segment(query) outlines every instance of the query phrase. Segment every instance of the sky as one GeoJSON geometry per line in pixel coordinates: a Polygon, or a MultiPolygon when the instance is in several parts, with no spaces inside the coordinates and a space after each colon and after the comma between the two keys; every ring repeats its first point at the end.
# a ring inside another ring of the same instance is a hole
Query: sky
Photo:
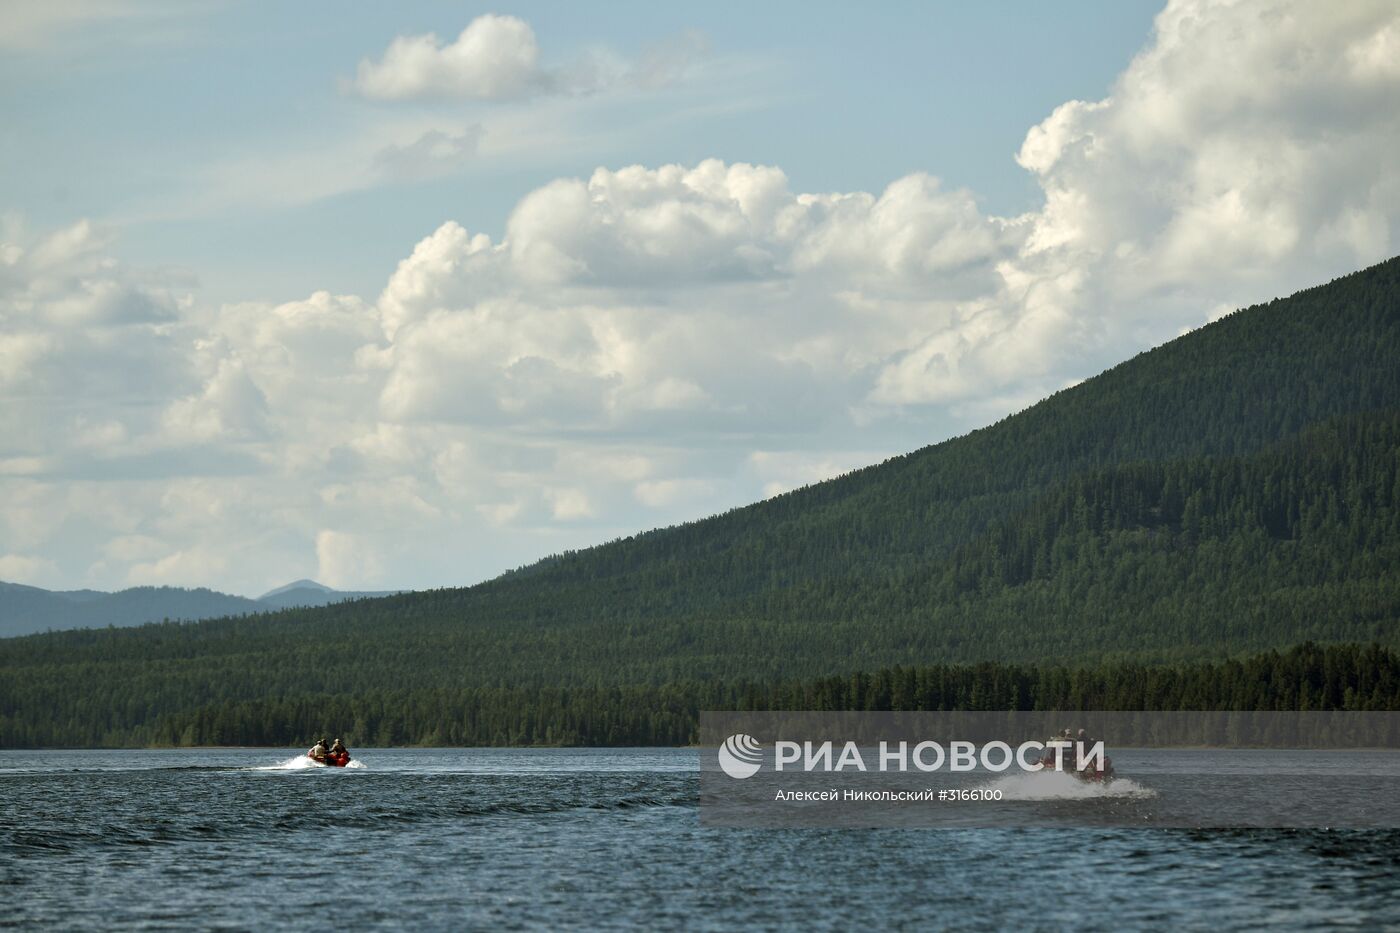
{"type": "Polygon", "coordinates": [[[0,580],[57,588],[167,584],[255,594],[303,576],[346,589],[467,585],[546,555],[743,505],[983,426],[1234,309],[1320,283],[1394,255],[1400,216],[1400,8],[1387,0],[1133,3],[640,4],[276,3],[0,0],[0,580]]]}

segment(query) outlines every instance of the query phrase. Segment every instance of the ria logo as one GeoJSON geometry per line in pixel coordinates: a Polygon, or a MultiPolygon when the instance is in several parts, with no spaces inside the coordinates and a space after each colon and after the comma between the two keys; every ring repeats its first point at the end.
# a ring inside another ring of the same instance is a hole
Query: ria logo
{"type": "Polygon", "coordinates": [[[721,769],[730,777],[736,779],[745,779],[751,777],[760,770],[762,759],[762,745],[749,734],[740,733],[729,736],[718,750],[718,759],[721,769]]]}

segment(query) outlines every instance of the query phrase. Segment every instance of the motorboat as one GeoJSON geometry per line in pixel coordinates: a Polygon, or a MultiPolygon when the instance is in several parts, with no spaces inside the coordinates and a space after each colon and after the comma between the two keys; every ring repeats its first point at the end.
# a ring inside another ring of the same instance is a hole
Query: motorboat
{"type": "Polygon", "coordinates": [[[1063,767],[1057,769],[1055,755],[1053,749],[1047,748],[1040,762],[1043,768],[1042,773],[1046,771],[1056,771],[1067,774],[1086,783],[1107,783],[1114,779],[1115,773],[1110,756],[1103,755],[1096,766],[1092,758],[1083,768],[1075,768],[1076,761],[1074,756],[1067,751],[1063,758],[1063,767]]]}
{"type": "Polygon", "coordinates": [[[308,753],[307,757],[317,764],[328,767],[347,767],[351,760],[348,750],[342,749],[337,753],[328,752],[324,755],[319,756],[308,753]]]}

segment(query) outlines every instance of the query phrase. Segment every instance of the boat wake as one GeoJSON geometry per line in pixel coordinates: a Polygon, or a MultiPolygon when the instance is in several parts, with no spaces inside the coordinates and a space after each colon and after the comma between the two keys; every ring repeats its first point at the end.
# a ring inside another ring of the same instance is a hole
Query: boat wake
{"type": "Polygon", "coordinates": [[[1108,798],[1151,798],[1157,796],[1157,792],[1128,778],[1116,778],[1105,783],[1083,781],[1068,774],[1056,772],[1040,772],[1038,773],[1006,775],[988,784],[988,789],[1001,791],[1003,800],[1062,800],[1108,798]]]}
{"type": "MultiPolygon", "coordinates": [[[[248,770],[259,771],[279,771],[324,770],[338,771],[342,769],[329,766],[315,761],[305,755],[298,755],[284,761],[271,765],[254,767],[248,770]]],[[[366,769],[364,763],[356,759],[351,761],[345,766],[345,770],[352,769],[366,769]]]]}

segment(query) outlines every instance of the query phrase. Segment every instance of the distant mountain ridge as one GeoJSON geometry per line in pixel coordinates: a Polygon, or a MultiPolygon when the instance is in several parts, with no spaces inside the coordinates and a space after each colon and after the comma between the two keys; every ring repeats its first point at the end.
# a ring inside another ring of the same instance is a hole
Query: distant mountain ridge
{"type": "Polygon", "coordinates": [[[334,593],[334,589],[311,579],[303,578],[273,589],[262,595],[259,599],[264,600],[286,593],[302,589],[321,592],[334,593]]]}
{"type": "Polygon", "coordinates": [[[309,579],[301,579],[265,593],[256,600],[261,605],[278,609],[323,606],[343,601],[395,595],[403,591],[398,590],[384,591],[340,591],[309,579]]]}
{"type": "Polygon", "coordinates": [[[166,620],[195,620],[327,605],[347,600],[392,595],[397,591],[340,591],[304,578],[252,599],[202,588],[136,587],[114,592],[92,590],[56,591],[0,581],[0,638],[50,631],[113,626],[125,627],[166,620]]]}

